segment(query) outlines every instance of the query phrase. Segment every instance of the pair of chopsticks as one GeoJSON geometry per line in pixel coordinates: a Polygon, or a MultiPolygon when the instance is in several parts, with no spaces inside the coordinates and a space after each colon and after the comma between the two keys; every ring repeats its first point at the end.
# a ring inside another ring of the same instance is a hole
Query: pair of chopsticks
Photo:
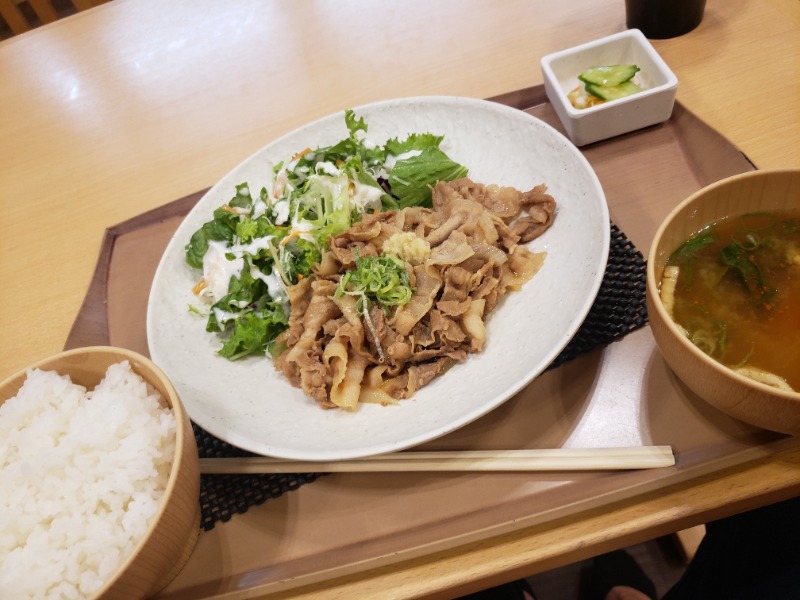
{"type": "Polygon", "coordinates": [[[672,466],[675,462],[671,446],[643,446],[633,447],[584,449],[580,448],[471,451],[406,451],[363,458],[337,461],[302,461],[260,457],[206,458],[200,459],[200,471],[205,474],[237,474],[367,472],[477,471],[492,472],[621,470],[644,469],[672,466]]]}

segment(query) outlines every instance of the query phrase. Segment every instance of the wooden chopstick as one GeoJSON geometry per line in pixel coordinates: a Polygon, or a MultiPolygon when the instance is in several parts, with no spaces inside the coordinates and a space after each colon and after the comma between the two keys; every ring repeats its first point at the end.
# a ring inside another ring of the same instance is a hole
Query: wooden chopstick
{"type": "Polygon", "coordinates": [[[200,458],[200,471],[205,474],[245,474],[335,472],[409,472],[432,471],[493,471],[497,472],[622,470],[655,468],[671,466],[676,464],[671,446],[641,446],[641,447],[536,449],[514,450],[460,451],[406,451],[363,458],[337,461],[302,461],[260,457],[200,458]]]}

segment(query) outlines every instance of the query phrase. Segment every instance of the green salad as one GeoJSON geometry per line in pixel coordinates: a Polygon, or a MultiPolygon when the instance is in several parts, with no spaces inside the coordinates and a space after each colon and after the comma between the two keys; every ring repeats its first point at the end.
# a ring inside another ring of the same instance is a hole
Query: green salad
{"type": "MultiPolygon", "coordinates": [[[[328,246],[328,240],[361,219],[363,213],[402,209],[411,206],[431,206],[431,186],[440,181],[450,181],[467,175],[467,169],[449,158],[439,147],[443,137],[427,133],[412,133],[402,140],[393,137],[380,147],[366,139],[367,123],[350,109],[344,115],[348,137],[331,146],[303,150],[272,168],[271,184],[259,190],[251,190],[247,182],[238,185],[231,200],[214,211],[213,218],[194,233],[185,249],[186,263],[203,274],[194,291],[202,303],[189,309],[206,317],[206,330],[221,335],[220,355],[232,360],[249,355],[263,355],[271,349],[277,336],[288,327],[289,307],[287,288],[310,274],[328,246]]],[[[375,269],[373,261],[360,261],[358,267],[375,269]]],[[[352,274],[347,278],[355,282],[360,275],[352,274]]]]}

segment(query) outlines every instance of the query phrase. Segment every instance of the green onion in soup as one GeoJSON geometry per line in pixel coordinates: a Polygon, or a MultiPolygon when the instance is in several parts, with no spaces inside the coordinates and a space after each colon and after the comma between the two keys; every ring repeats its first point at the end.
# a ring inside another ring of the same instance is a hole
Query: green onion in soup
{"type": "Polygon", "coordinates": [[[666,310],[696,346],[716,360],[744,375],[782,389],[800,391],[800,257],[800,212],[762,212],[740,215],[719,220],[691,236],[670,257],[664,271],[660,292],[666,310]]]}

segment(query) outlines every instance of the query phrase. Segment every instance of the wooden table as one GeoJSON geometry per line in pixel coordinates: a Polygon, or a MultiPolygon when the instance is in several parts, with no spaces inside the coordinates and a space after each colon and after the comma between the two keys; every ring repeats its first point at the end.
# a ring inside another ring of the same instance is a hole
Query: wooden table
{"type": "MultiPolygon", "coordinates": [[[[439,93],[484,98],[541,83],[540,56],[625,29],[624,8],[619,0],[409,1],[398,3],[302,1],[298,2],[118,0],[0,43],[0,193],[4,217],[0,247],[3,334],[0,340],[0,378],[61,349],[90,282],[102,236],[107,227],[208,186],[264,144],[306,122],[344,108],[391,97],[439,93]]],[[[525,526],[427,553],[324,573],[274,587],[253,588],[239,570],[243,555],[256,551],[260,532],[251,530],[269,510],[269,503],[202,536],[198,561],[214,556],[222,565],[189,564],[192,573],[210,566],[230,575],[216,590],[237,598],[275,591],[295,597],[446,597],[548,569],[718,517],[797,495],[800,491],[800,445],[791,439],[746,463],[701,474],[679,485],[613,501],[559,520],[525,526]]],[[[709,0],[703,24],[687,35],[653,44],[679,78],[678,100],[732,142],[760,168],[800,167],[800,6],[795,0],[731,1],[709,0]]],[[[648,232],[669,209],[640,199],[635,211],[619,205],[611,213],[626,229],[648,232]]],[[[645,251],[649,238],[630,236],[645,251]]],[[[632,343],[644,343],[645,328],[632,343]]]]}

